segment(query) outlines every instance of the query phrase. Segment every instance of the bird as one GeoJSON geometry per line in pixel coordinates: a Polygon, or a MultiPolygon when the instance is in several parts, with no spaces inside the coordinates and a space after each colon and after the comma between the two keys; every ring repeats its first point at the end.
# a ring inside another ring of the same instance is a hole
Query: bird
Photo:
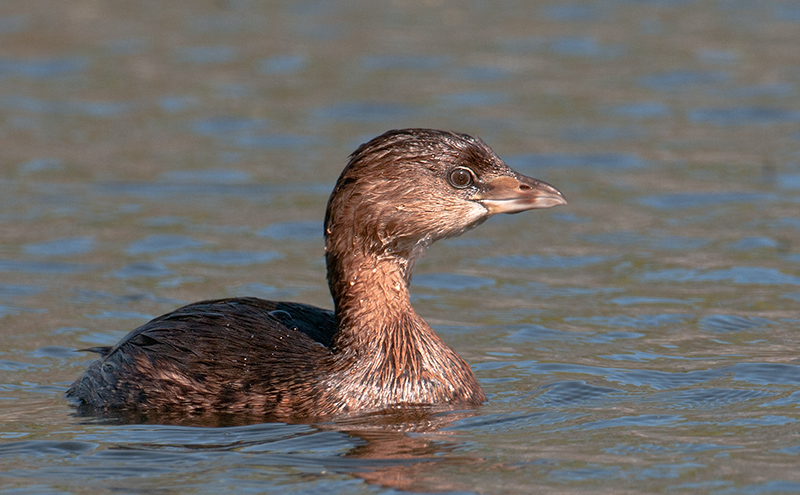
{"type": "Polygon", "coordinates": [[[101,354],[67,390],[66,395],[79,409],[95,414],[115,413],[201,415],[208,414],[245,415],[293,420],[331,417],[377,411],[406,410],[421,407],[477,407],[487,399],[469,365],[412,309],[409,292],[414,266],[433,242],[462,234],[498,214],[509,214],[567,204],[563,194],[550,184],[515,172],[482,140],[466,134],[433,129],[411,128],[391,130],[359,146],[351,155],[328,200],[324,221],[325,255],[328,285],[333,301],[333,311],[301,303],[242,297],[195,302],[162,315],[131,331],[114,346],[88,349],[101,354]]]}

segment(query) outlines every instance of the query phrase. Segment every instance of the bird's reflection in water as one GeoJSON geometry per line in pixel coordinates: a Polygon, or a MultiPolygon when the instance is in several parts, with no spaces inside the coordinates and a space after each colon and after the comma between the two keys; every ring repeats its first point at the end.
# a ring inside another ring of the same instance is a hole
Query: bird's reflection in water
{"type": "Polygon", "coordinates": [[[399,412],[370,414],[351,419],[337,426],[352,437],[360,439],[362,443],[349,451],[345,457],[364,461],[366,468],[349,472],[369,483],[389,488],[413,491],[470,491],[471,487],[466,483],[458,483],[451,479],[442,479],[432,467],[431,463],[481,464],[483,460],[476,457],[460,456],[454,453],[462,446],[448,427],[462,419],[476,415],[478,411],[433,411],[429,409],[399,412]]]}
{"type": "Polygon", "coordinates": [[[465,482],[462,487],[452,480],[438,478],[432,465],[443,462],[461,464],[478,464],[484,462],[479,458],[455,454],[462,445],[449,427],[461,420],[479,414],[476,410],[451,410],[441,407],[420,407],[407,409],[359,414],[321,422],[309,418],[288,423],[270,421],[277,419],[253,416],[212,414],[202,415],[187,415],[183,412],[154,414],[124,413],[117,412],[114,416],[97,416],[95,411],[85,411],[81,417],[91,424],[117,427],[136,426],[115,449],[150,452],[167,450],[172,453],[237,452],[248,455],[256,463],[263,461],[264,465],[286,467],[316,465],[325,473],[347,474],[362,479],[368,483],[401,490],[448,491],[471,490],[465,482]],[[332,432],[344,435],[334,446],[326,447],[315,442],[311,436],[332,432]]]}

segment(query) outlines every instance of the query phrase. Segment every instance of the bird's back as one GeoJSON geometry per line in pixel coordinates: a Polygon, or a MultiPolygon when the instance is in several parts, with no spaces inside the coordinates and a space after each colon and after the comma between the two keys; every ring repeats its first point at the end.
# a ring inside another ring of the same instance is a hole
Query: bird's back
{"type": "Polygon", "coordinates": [[[304,402],[318,393],[311,388],[322,364],[331,356],[330,346],[337,327],[332,312],[309,305],[268,301],[255,298],[235,298],[194,303],[152,320],[131,332],[111,349],[96,349],[102,357],[91,364],[83,376],[73,383],[66,394],[83,408],[93,411],[125,410],[146,412],[176,409],[191,413],[248,413],[262,415],[280,415],[297,408],[301,396],[304,402]]]}

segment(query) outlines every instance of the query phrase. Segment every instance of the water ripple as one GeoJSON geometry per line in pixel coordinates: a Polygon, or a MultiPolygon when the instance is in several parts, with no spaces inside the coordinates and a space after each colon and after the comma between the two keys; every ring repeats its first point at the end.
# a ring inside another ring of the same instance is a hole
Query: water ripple
{"type": "Polygon", "coordinates": [[[625,103],[605,108],[604,112],[612,116],[629,118],[634,119],[662,119],[669,116],[672,113],[671,108],[663,103],[655,101],[642,101],[640,102],[625,103]]]}
{"type": "Polygon", "coordinates": [[[752,203],[759,203],[772,202],[776,201],[778,197],[774,194],[742,191],[744,192],[717,192],[689,193],[679,193],[648,196],[639,199],[639,203],[646,206],[662,210],[667,210],[697,208],[735,203],[745,204],[752,203]]]}
{"type": "Polygon", "coordinates": [[[116,183],[96,183],[92,185],[93,192],[114,196],[123,195],[163,200],[189,200],[200,197],[209,196],[234,197],[259,202],[271,202],[277,194],[297,193],[314,194],[330,194],[331,184],[310,183],[289,185],[246,184],[225,184],[203,183],[196,184],[155,182],[118,182],[116,183]]]}
{"type": "Polygon", "coordinates": [[[295,134],[276,134],[250,134],[238,135],[232,139],[232,143],[236,146],[243,148],[255,148],[274,149],[303,150],[317,146],[319,146],[324,142],[319,137],[315,136],[295,134]]]}
{"type": "Polygon", "coordinates": [[[601,355],[597,357],[614,361],[644,362],[663,359],[678,360],[687,360],[691,358],[680,356],[672,356],[641,351],[634,351],[623,354],[601,355]]]}
{"type": "Polygon", "coordinates": [[[544,168],[566,168],[576,167],[583,168],[616,169],[620,170],[646,168],[651,165],[649,161],[632,154],[613,153],[574,154],[562,153],[540,154],[531,153],[506,156],[506,162],[514,168],[520,170],[532,170],[544,168]]]}
{"type": "Polygon", "coordinates": [[[322,227],[317,219],[312,221],[296,221],[280,222],[271,224],[257,232],[257,236],[280,240],[311,241],[318,241],[322,236],[322,227]]]}
{"type": "Polygon", "coordinates": [[[547,411],[545,412],[522,413],[516,412],[512,413],[484,414],[478,417],[462,419],[456,424],[447,429],[452,430],[477,430],[489,433],[504,432],[511,430],[559,424],[575,421],[586,416],[585,414],[575,413],[568,413],[561,411],[547,411]]]}
{"type": "Polygon", "coordinates": [[[766,415],[756,418],[744,418],[718,423],[721,426],[749,426],[753,427],[758,426],[769,426],[793,424],[800,422],[800,419],[783,416],[770,415],[766,415]]]}
{"type": "Polygon", "coordinates": [[[495,280],[490,278],[451,273],[426,273],[415,276],[413,281],[415,285],[427,288],[433,290],[458,290],[475,289],[488,286],[492,286],[496,284],[495,280]]]}
{"type": "Polygon", "coordinates": [[[625,393],[621,390],[612,388],[589,385],[584,381],[576,380],[574,381],[563,381],[550,383],[542,387],[543,393],[537,399],[541,406],[548,407],[565,407],[581,405],[587,402],[593,402],[599,399],[606,399],[611,400],[611,396],[625,393]]]}
{"type": "Polygon", "coordinates": [[[747,382],[758,385],[800,385],[800,366],[772,363],[740,363],[729,368],[733,373],[734,380],[747,382]]]}
{"type": "Polygon", "coordinates": [[[755,267],[736,267],[728,269],[705,271],[693,269],[666,269],[647,272],[638,276],[641,281],[646,282],[668,281],[675,282],[718,282],[725,281],[740,285],[800,285],[800,277],[787,274],[773,268],[755,267]]]}
{"type": "Polygon", "coordinates": [[[136,102],[106,101],[47,101],[25,96],[13,95],[0,98],[0,107],[12,110],[21,110],[33,113],[92,117],[97,118],[115,118],[132,111],[139,106],[136,102]]]}
{"type": "MultiPolygon", "coordinates": [[[[25,60],[21,59],[0,59],[0,78],[7,77],[17,77],[29,79],[49,79],[79,72],[83,72],[90,66],[89,59],[85,57],[66,57],[64,58],[36,59],[25,60]]],[[[0,25],[0,33],[3,29],[0,25]]]]}
{"type": "Polygon", "coordinates": [[[95,449],[100,445],[93,443],[77,441],[56,441],[34,440],[23,441],[0,443],[0,455],[18,454],[33,455],[50,455],[67,456],[89,452],[95,449]]]}
{"type": "Polygon", "coordinates": [[[508,361],[504,363],[478,363],[473,367],[477,370],[486,371],[511,366],[534,375],[549,375],[565,373],[572,374],[582,374],[628,385],[647,387],[659,390],[684,387],[696,385],[727,376],[737,381],[746,382],[758,385],[800,385],[800,366],[768,363],[739,363],[732,366],[712,369],[676,372],[601,367],[564,363],[543,363],[535,361],[508,361]]]}
{"type": "MultiPolygon", "coordinates": [[[[520,326],[502,339],[510,343],[535,342],[548,341],[573,342],[606,343],[619,340],[637,339],[644,335],[637,332],[628,332],[614,331],[599,333],[592,332],[564,331],[552,329],[539,325],[530,324],[520,326]]],[[[498,329],[495,333],[499,334],[503,333],[503,329],[498,329]]]]}
{"type": "Polygon", "coordinates": [[[754,107],[739,107],[737,108],[710,108],[693,110],[689,112],[689,120],[698,123],[705,123],[720,126],[745,125],[761,125],[775,123],[793,123],[800,122],[800,111],[789,110],[784,108],[754,107]]]}
{"type": "Polygon", "coordinates": [[[601,263],[618,258],[615,256],[591,255],[581,256],[557,256],[553,255],[549,256],[535,255],[512,255],[510,256],[500,256],[483,258],[478,260],[480,264],[507,268],[530,269],[550,268],[565,269],[582,268],[587,266],[601,263]]]}
{"type": "Polygon", "coordinates": [[[554,431],[561,432],[575,430],[593,430],[614,428],[618,428],[622,427],[627,428],[657,427],[661,428],[668,427],[677,427],[686,420],[683,416],[675,415],[659,415],[645,414],[636,416],[625,416],[588,422],[578,425],[568,426],[554,431]]]}
{"type": "Polygon", "coordinates": [[[775,322],[763,318],[751,317],[744,317],[736,315],[714,315],[701,318],[699,325],[700,329],[709,330],[715,332],[727,332],[746,331],[756,329],[775,324],[775,322]]]}
{"type": "Polygon", "coordinates": [[[535,298],[570,297],[583,296],[592,296],[624,292],[624,289],[618,288],[607,288],[561,287],[535,282],[527,282],[523,284],[504,284],[495,289],[498,295],[524,295],[528,297],[535,298]]]}
{"type": "Polygon", "coordinates": [[[179,250],[202,247],[208,243],[187,236],[164,234],[154,234],[140,240],[132,242],[125,251],[128,255],[136,255],[168,251],[179,250]]]}
{"type": "Polygon", "coordinates": [[[668,314],[643,315],[631,316],[626,315],[609,317],[598,316],[590,317],[573,317],[565,318],[564,322],[577,323],[583,323],[600,326],[607,328],[617,328],[621,327],[636,328],[658,327],[665,326],[673,326],[681,324],[693,316],[689,314],[673,314],[668,314]]]}
{"type": "Polygon", "coordinates": [[[603,6],[594,4],[572,3],[564,3],[562,4],[547,6],[542,9],[543,15],[553,21],[598,21],[606,17],[614,11],[607,6],[603,6]]]}
{"type": "Polygon", "coordinates": [[[217,45],[219,46],[203,46],[183,47],[177,50],[177,58],[182,62],[202,65],[228,63],[233,61],[238,57],[237,49],[233,47],[217,45]]]}
{"type": "Polygon", "coordinates": [[[250,181],[251,177],[249,173],[239,170],[226,168],[224,169],[184,170],[173,170],[161,174],[160,179],[165,182],[175,183],[204,184],[221,184],[225,185],[244,184],[250,181]]]}
{"type": "Polygon", "coordinates": [[[193,121],[190,126],[191,130],[199,135],[210,136],[232,134],[240,132],[249,132],[262,129],[268,125],[267,119],[257,119],[227,116],[208,118],[193,121]]]}
{"type": "Polygon", "coordinates": [[[666,233],[656,233],[648,234],[626,231],[618,231],[599,234],[580,235],[580,238],[589,242],[601,244],[620,246],[641,246],[653,249],[680,250],[692,250],[697,249],[706,245],[710,242],[708,239],[664,234],[666,233]]]}
{"type": "Polygon", "coordinates": [[[21,272],[51,274],[70,274],[94,270],[99,268],[99,265],[77,263],[48,261],[39,261],[17,260],[0,259],[0,272],[21,272]]]}
{"type": "Polygon", "coordinates": [[[306,56],[297,54],[283,54],[264,59],[259,62],[259,72],[263,74],[268,74],[285,75],[299,72],[306,68],[309,62],[306,56]]]}
{"type": "Polygon", "coordinates": [[[600,59],[612,59],[621,56],[625,51],[624,47],[617,45],[605,45],[598,42],[595,38],[586,36],[577,36],[573,37],[565,36],[553,40],[550,45],[550,49],[557,54],[564,56],[581,57],[600,59]]]}
{"type": "Polygon", "coordinates": [[[58,256],[71,256],[91,252],[94,248],[94,237],[90,236],[83,236],[81,237],[72,237],[56,239],[42,242],[27,244],[23,246],[24,252],[29,255],[53,257],[58,256]]]}
{"type": "Polygon", "coordinates": [[[780,243],[773,239],[767,237],[757,236],[753,236],[751,237],[746,237],[728,245],[728,249],[739,251],[752,251],[758,249],[772,249],[780,247],[780,243]]]}
{"type": "Polygon", "coordinates": [[[415,112],[407,106],[393,104],[382,102],[353,101],[335,104],[327,107],[319,108],[313,111],[312,119],[316,121],[322,120],[341,121],[361,123],[375,123],[385,121],[398,121],[407,120],[414,115],[415,112]]]}
{"type": "Polygon", "coordinates": [[[646,88],[661,91],[674,91],[683,89],[687,86],[712,85],[717,85],[729,81],[730,76],[727,72],[713,71],[707,71],[680,70],[644,76],[639,79],[640,85],[646,88]]]}
{"type": "Polygon", "coordinates": [[[361,57],[361,64],[362,68],[368,71],[395,70],[420,70],[424,71],[441,69],[450,65],[451,61],[450,56],[430,55],[406,55],[385,54],[381,55],[372,55],[361,57]]]}
{"type": "Polygon", "coordinates": [[[170,275],[174,273],[173,271],[167,268],[162,263],[141,262],[137,262],[128,265],[120,269],[113,272],[113,275],[118,278],[125,279],[129,279],[149,277],[162,277],[170,275]]]}
{"type": "Polygon", "coordinates": [[[273,251],[252,251],[230,250],[224,250],[220,251],[188,251],[160,257],[160,262],[177,264],[186,263],[193,263],[218,266],[243,266],[266,263],[283,258],[283,254],[273,251]]]}
{"type": "Polygon", "coordinates": [[[670,445],[661,445],[644,443],[646,444],[630,445],[621,444],[611,448],[605,449],[606,452],[616,455],[634,455],[639,456],[643,454],[664,453],[680,454],[720,450],[726,450],[731,448],[738,449],[744,447],[710,443],[677,443],[670,445]]]}
{"type": "Polygon", "coordinates": [[[672,409],[693,408],[724,408],[736,403],[769,397],[776,395],[775,393],[760,390],[742,389],[704,388],[677,392],[678,393],[659,394],[649,397],[648,400],[659,401],[663,401],[667,407],[672,409]]]}
{"type": "Polygon", "coordinates": [[[0,298],[7,300],[18,297],[25,297],[35,295],[42,292],[44,288],[38,286],[14,284],[0,284],[0,298]]]}

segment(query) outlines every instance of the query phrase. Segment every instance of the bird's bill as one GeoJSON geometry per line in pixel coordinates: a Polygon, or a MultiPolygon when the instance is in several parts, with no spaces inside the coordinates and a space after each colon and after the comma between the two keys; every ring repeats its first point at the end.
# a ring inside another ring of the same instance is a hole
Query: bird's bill
{"type": "Polygon", "coordinates": [[[551,185],[539,180],[519,174],[515,176],[504,176],[495,178],[485,184],[485,188],[472,198],[485,207],[491,215],[502,213],[512,214],[532,209],[547,208],[568,204],[563,194],[557,189],[551,185]]]}

